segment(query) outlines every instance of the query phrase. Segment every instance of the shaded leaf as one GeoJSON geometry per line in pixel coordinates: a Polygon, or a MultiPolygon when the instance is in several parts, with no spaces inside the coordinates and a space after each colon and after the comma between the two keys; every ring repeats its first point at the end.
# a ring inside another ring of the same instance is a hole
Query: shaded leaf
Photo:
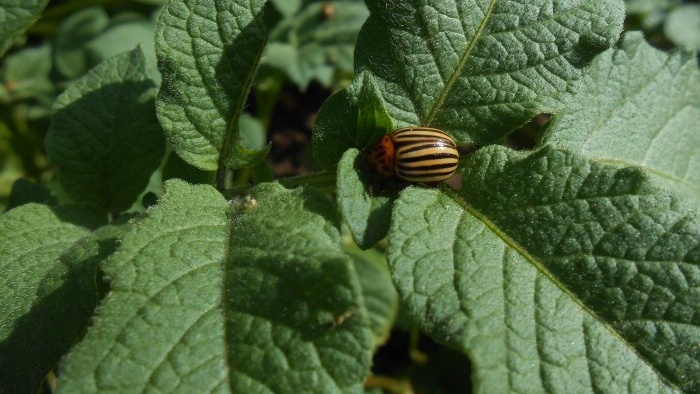
{"type": "Polygon", "coordinates": [[[214,172],[201,170],[184,162],[179,156],[171,152],[168,156],[163,172],[162,177],[163,181],[174,179],[179,179],[194,184],[214,184],[215,174],[214,172]]]}
{"type": "Polygon", "coordinates": [[[590,73],[584,80],[584,86],[565,109],[553,119],[545,133],[542,143],[564,146],[604,163],[621,167],[638,165],[650,173],[658,183],[687,201],[693,207],[700,210],[700,134],[697,129],[700,119],[700,74],[695,54],[678,50],[670,54],[655,49],[646,43],[640,33],[627,33],[615,48],[608,51],[595,60],[590,73]]]}
{"type": "Polygon", "coordinates": [[[54,106],[51,126],[46,141],[47,154],[58,169],[60,183],[72,200],[93,203],[111,212],[119,212],[127,209],[145,188],[153,171],[158,167],[164,152],[164,140],[154,112],[155,85],[148,76],[142,51],[138,48],[105,61],[69,87],[57,100],[54,106]]]}
{"type": "Polygon", "coordinates": [[[347,256],[341,252],[337,218],[332,204],[323,194],[301,189],[291,191],[274,184],[264,184],[254,188],[249,197],[230,206],[218,192],[209,186],[191,186],[179,181],[170,181],[160,202],[124,237],[121,247],[103,267],[112,280],[113,286],[85,339],[67,357],[58,392],[130,391],[270,393],[327,392],[360,392],[370,362],[371,336],[361,306],[361,291],[347,256]]]}
{"type": "Polygon", "coordinates": [[[11,54],[5,59],[2,71],[3,83],[7,91],[8,97],[6,101],[32,98],[53,92],[54,88],[53,84],[49,78],[51,67],[51,49],[49,45],[42,45],[35,48],[26,48],[11,54]]]}
{"type": "Polygon", "coordinates": [[[19,178],[13,183],[6,209],[9,210],[22,205],[33,202],[47,204],[55,203],[50,191],[45,185],[32,182],[23,178],[19,178]]]}
{"type": "Polygon", "coordinates": [[[270,31],[270,43],[267,47],[262,63],[282,70],[297,85],[304,91],[312,80],[316,80],[326,87],[330,87],[337,71],[351,73],[353,69],[353,51],[358,32],[368,15],[367,7],[360,1],[340,1],[308,2],[300,9],[294,6],[292,1],[285,0],[284,10],[280,11],[286,16],[270,31]],[[325,14],[328,10],[332,10],[332,15],[325,14]]]}
{"type": "MultiPolygon", "coordinates": [[[[106,28],[109,22],[109,17],[104,9],[100,7],[92,7],[77,12],[67,17],[57,29],[55,41],[54,60],[57,70],[66,77],[70,79],[78,78],[87,72],[90,67],[97,63],[91,63],[87,56],[86,45],[90,40],[106,28]]],[[[124,49],[129,51],[137,45],[133,45],[124,49]]]]}
{"type": "Polygon", "coordinates": [[[395,284],[414,319],[436,340],[470,355],[474,361],[473,379],[479,392],[608,392],[613,393],[697,391],[700,386],[700,352],[697,347],[700,276],[700,224],[695,214],[685,212],[675,199],[654,188],[640,170],[608,167],[567,151],[545,148],[528,155],[510,151],[500,146],[481,149],[467,160],[463,189],[458,193],[412,187],[405,190],[395,204],[393,225],[389,235],[389,262],[395,284]]]}
{"type": "Polygon", "coordinates": [[[38,19],[41,13],[49,0],[0,0],[0,56],[2,56],[12,45],[17,38],[24,33],[25,30],[38,19]]]}
{"type": "Polygon", "coordinates": [[[84,207],[74,206],[51,207],[30,203],[12,210],[0,216],[0,309],[0,392],[15,393],[35,393],[48,372],[79,336],[83,332],[97,300],[95,285],[95,272],[99,250],[75,244],[81,239],[90,235],[90,230],[105,222],[106,216],[84,207]]]}
{"type": "Polygon", "coordinates": [[[355,270],[362,288],[363,300],[367,313],[370,327],[374,335],[375,346],[381,346],[388,338],[398,312],[398,295],[393,286],[384,254],[374,249],[362,251],[355,246],[345,248],[347,253],[353,258],[355,270]]]}
{"type": "Polygon", "coordinates": [[[385,237],[389,228],[393,200],[397,195],[397,189],[392,182],[391,188],[384,189],[378,182],[372,182],[366,155],[362,155],[355,149],[351,149],[346,152],[338,166],[337,185],[337,195],[338,205],[343,218],[347,222],[356,243],[363,249],[369,248],[385,237]],[[376,185],[373,191],[372,184],[376,185]]]}

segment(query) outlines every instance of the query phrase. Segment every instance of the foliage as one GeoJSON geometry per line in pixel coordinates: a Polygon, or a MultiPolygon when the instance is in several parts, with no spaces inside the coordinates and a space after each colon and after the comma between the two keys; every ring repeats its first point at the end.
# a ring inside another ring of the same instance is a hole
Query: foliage
{"type": "Polygon", "coordinates": [[[254,393],[469,392],[460,379],[469,375],[472,392],[639,393],[700,392],[700,133],[697,7],[673,1],[629,0],[623,0],[474,1],[431,0],[426,2],[358,1],[158,0],[57,3],[0,1],[0,47],[3,51],[0,93],[0,195],[5,212],[0,217],[0,392],[237,392],[254,393]],[[436,127],[452,135],[463,151],[456,179],[441,185],[409,185],[397,179],[379,180],[368,166],[367,151],[387,131],[413,125],[436,127]],[[311,141],[320,172],[278,179],[266,159],[271,148],[267,134],[286,83],[305,89],[340,87],[318,110],[311,141]],[[642,27],[652,43],[669,51],[654,48],[641,33],[623,30],[642,27]],[[552,119],[541,128],[534,119],[552,119]]]}

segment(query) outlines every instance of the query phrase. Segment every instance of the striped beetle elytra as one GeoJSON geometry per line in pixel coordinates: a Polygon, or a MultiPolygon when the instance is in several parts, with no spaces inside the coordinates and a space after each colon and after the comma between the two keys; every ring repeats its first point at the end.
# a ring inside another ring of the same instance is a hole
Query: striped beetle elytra
{"type": "Polygon", "coordinates": [[[456,144],[450,136],[438,129],[425,127],[408,127],[395,130],[385,136],[373,147],[369,157],[370,165],[382,179],[396,176],[409,182],[420,183],[435,183],[445,180],[454,174],[458,166],[459,154],[456,144]]]}

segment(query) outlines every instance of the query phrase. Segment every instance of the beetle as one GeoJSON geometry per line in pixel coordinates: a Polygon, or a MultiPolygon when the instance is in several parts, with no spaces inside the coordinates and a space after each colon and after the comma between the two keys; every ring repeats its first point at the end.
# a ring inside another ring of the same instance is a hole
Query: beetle
{"type": "Polygon", "coordinates": [[[390,178],[396,176],[408,182],[423,183],[434,183],[445,180],[454,174],[458,166],[459,154],[456,144],[450,136],[438,129],[426,127],[407,127],[397,129],[386,135],[372,148],[369,157],[370,166],[382,178],[390,178]]]}

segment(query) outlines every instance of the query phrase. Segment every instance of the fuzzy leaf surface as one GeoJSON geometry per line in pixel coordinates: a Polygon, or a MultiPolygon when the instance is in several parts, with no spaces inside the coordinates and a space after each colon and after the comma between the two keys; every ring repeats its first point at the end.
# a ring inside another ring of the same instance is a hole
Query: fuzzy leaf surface
{"type": "Polygon", "coordinates": [[[48,156],[58,169],[61,185],[74,201],[93,203],[111,212],[120,212],[130,207],[146,186],[152,173],[159,165],[164,153],[164,140],[154,112],[155,85],[148,75],[143,54],[140,47],[104,61],[73,84],[61,94],[54,105],[51,125],[46,142],[48,156]]]}
{"type": "Polygon", "coordinates": [[[41,13],[49,0],[0,0],[0,57],[13,45],[15,39],[24,33],[24,31],[40,17],[41,13]]]}
{"type": "Polygon", "coordinates": [[[363,298],[369,321],[374,337],[375,346],[380,346],[388,339],[398,312],[398,295],[392,284],[384,253],[374,249],[363,251],[353,247],[346,251],[353,259],[354,267],[362,287],[363,298]]]}
{"type": "Polygon", "coordinates": [[[361,248],[366,249],[372,246],[385,237],[389,228],[393,199],[398,193],[389,191],[375,194],[371,189],[370,171],[366,156],[361,154],[355,149],[350,149],[343,156],[338,166],[337,187],[337,198],[340,211],[350,230],[355,241],[361,248]]]}
{"type": "MultiPolygon", "coordinates": [[[[620,34],[624,17],[624,4],[621,0],[533,1],[498,1],[494,0],[402,2],[374,0],[367,2],[371,14],[359,33],[355,55],[355,74],[369,73],[377,85],[395,128],[416,125],[435,127],[449,133],[460,143],[487,144],[498,140],[539,113],[554,111],[562,106],[562,100],[575,86],[584,68],[594,56],[611,46],[620,34]]],[[[358,96],[365,78],[356,78],[353,84],[335,100],[324,105],[317,119],[315,151],[340,150],[332,145],[360,133],[358,140],[363,141],[367,132],[353,128],[357,114],[358,96]]],[[[318,158],[327,169],[336,167],[340,155],[318,158]]],[[[343,145],[344,149],[361,146],[343,145]]]]}
{"type": "Polygon", "coordinates": [[[154,391],[191,393],[228,392],[241,393],[362,392],[361,384],[368,370],[371,347],[371,333],[361,309],[361,291],[347,256],[340,252],[337,218],[331,218],[333,206],[324,195],[300,189],[291,191],[274,184],[262,184],[255,188],[247,199],[230,204],[210,186],[192,186],[180,181],[169,181],[161,201],[123,237],[122,245],[103,267],[114,284],[85,339],[68,355],[59,389],[60,393],[105,391],[132,392],[154,391]]]}
{"type": "Polygon", "coordinates": [[[266,150],[252,150],[245,147],[238,133],[238,119],[245,104],[266,39],[266,31],[263,19],[263,0],[176,0],[168,3],[158,18],[156,33],[156,53],[163,83],[158,95],[157,104],[158,117],[175,152],[190,164],[204,170],[215,170],[221,166],[242,167],[259,160],[266,154],[266,150]]]}
{"type": "Polygon", "coordinates": [[[565,109],[555,117],[545,133],[542,143],[560,146],[579,152],[600,162],[620,167],[639,166],[646,170],[659,184],[683,199],[693,207],[700,210],[700,134],[697,129],[700,122],[700,70],[694,53],[678,50],[668,54],[648,45],[640,33],[627,33],[615,48],[604,53],[594,61],[591,71],[584,79],[584,86],[565,109]]]}
{"type": "Polygon", "coordinates": [[[35,393],[48,372],[79,336],[86,326],[96,302],[96,296],[94,287],[96,261],[88,261],[90,253],[70,253],[73,246],[81,239],[90,235],[90,230],[105,221],[106,216],[75,206],[50,207],[29,202],[0,216],[0,312],[0,393],[35,393]]]}
{"type": "Polygon", "coordinates": [[[400,295],[414,319],[433,339],[469,354],[474,361],[473,380],[478,392],[603,392],[616,393],[696,391],[700,388],[700,352],[696,346],[700,337],[700,224],[696,215],[685,211],[675,199],[659,191],[640,170],[609,167],[571,152],[545,148],[526,156],[498,146],[481,149],[467,160],[463,186],[460,193],[412,187],[405,190],[395,204],[392,226],[389,235],[389,265],[400,295]]]}

